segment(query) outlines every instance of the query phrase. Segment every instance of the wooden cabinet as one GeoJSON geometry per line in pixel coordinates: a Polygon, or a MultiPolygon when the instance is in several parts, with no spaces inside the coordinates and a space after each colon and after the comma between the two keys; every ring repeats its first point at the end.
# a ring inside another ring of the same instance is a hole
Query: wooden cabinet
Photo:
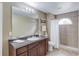
{"type": "Polygon", "coordinates": [[[45,41],[41,41],[38,43],[40,43],[38,47],[39,47],[38,52],[38,53],[40,56],[44,56],[45,54],[45,50],[46,44],[45,46],[45,41]]]}
{"type": "Polygon", "coordinates": [[[27,46],[26,46],[16,49],[16,55],[19,56],[27,56],[27,46]]]}
{"type": "Polygon", "coordinates": [[[20,48],[16,49],[14,49],[13,46],[12,48],[10,44],[10,53],[9,51],[10,55],[19,56],[43,56],[47,54],[48,50],[48,39],[43,39],[45,40],[41,40],[30,44],[20,48]]]}
{"type": "Polygon", "coordinates": [[[27,46],[24,47],[16,49],[16,53],[17,55],[21,54],[25,52],[27,52],[27,46]]]}
{"type": "Polygon", "coordinates": [[[16,56],[27,56],[27,52],[25,52],[23,53],[16,56]]]}
{"type": "Polygon", "coordinates": [[[37,56],[38,54],[38,47],[37,46],[31,49],[29,49],[29,53],[28,51],[29,56],[37,56]]]}
{"type": "Polygon", "coordinates": [[[37,56],[38,54],[38,48],[39,42],[34,42],[36,43],[33,43],[29,45],[28,46],[28,55],[31,56],[37,56]]]}
{"type": "Polygon", "coordinates": [[[49,48],[47,47],[48,43],[46,43],[47,42],[47,40],[43,40],[38,42],[38,43],[34,43],[30,45],[29,46],[30,49],[29,49],[29,56],[43,56],[46,55],[46,52],[48,52],[48,50],[47,49],[49,48]],[[47,47],[47,48],[46,47],[47,47]]]}

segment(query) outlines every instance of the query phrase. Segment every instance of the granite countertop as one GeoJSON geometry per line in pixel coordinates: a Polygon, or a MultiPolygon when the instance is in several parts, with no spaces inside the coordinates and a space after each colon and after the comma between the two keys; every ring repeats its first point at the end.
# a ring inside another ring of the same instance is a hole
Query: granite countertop
{"type": "Polygon", "coordinates": [[[41,37],[40,35],[39,40],[31,40],[33,41],[27,40],[28,38],[23,39],[25,38],[21,39],[15,39],[18,40],[23,40],[25,41],[20,43],[14,42],[13,41],[15,40],[9,40],[9,43],[16,49],[30,44],[38,41],[46,39],[48,37],[42,36],[41,37]]]}

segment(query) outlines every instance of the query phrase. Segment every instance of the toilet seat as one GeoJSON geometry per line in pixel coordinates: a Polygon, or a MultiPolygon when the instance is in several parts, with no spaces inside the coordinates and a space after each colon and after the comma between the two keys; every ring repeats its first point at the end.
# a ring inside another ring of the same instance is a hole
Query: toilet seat
{"type": "Polygon", "coordinates": [[[54,44],[52,44],[54,43],[50,41],[48,42],[49,46],[49,51],[53,51],[54,44]]]}

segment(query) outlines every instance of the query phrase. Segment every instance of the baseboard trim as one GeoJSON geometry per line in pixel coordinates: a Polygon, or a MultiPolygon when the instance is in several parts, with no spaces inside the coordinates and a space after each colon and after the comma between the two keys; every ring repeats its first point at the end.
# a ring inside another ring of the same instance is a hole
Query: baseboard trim
{"type": "Polygon", "coordinates": [[[71,51],[75,52],[79,54],[79,49],[77,48],[72,47],[64,45],[60,45],[60,49],[61,48],[71,51]]]}

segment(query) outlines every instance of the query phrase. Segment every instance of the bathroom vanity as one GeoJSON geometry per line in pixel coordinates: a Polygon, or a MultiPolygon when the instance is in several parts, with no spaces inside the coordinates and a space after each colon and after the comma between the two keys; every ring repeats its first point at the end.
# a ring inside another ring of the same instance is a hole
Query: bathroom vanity
{"type": "MultiPolygon", "coordinates": [[[[38,40],[34,40],[33,40],[29,38],[24,39],[26,38],[24,38],[12,40],[9,40],[9,55],[12,56],[43,56],[47,54],[48,50],[48,38],[47,38],[43,36],[41,36],[41,38],[40,36],[38,40]],[[23,42],[19,41],[21,42],[14,41],[16,40],[24,40],[23,42]],[[28,41],[28,39],[29,39],[29,40],[28,41]]],[[[34,39],[34,37],[30,37],[33,38],[34,39]]],[[[35,39],[36,39],[36,38],[35,37],[35,39]]]]}
{"type": "MultiPolygon", "coordinates": [[[[20,9],[23,7],[17,7],[17,5],[15,6],[16,5],[12,5],[12,32],[9,33],[9,37],[13,38],[11,37],[18,37],[14,39],[10,39],[9,42],[9,55],[12,56],[43,56],[47,54],[48,50],[48,39],[49,38],[45,37],[47,34],[46,35],[41,33],[40,28],[41,30],[40,23],[40,19],[38,18],[37,20],[37,16],[34,14],[33,16],[32,12],[31,14],[29,10],[28,13],[20,9]],[[26,37],[20,37],[22,36],[28,36],[26,37]],[[41,36],[42,34],[43,36],[41,36]]],[[[45,30],[44,32],[46,32],[45,30]]],[[[23,8],[24,10],[24,7],[23,8]]]]}

